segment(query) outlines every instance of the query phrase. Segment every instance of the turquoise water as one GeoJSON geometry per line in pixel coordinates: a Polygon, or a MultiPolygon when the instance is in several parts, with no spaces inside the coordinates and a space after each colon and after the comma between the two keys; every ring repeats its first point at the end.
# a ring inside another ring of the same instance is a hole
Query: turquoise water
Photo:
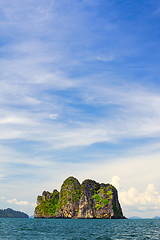
{"type": "Polygon", "coordinates": [[[49,240],[53,239],[58,240],[83,240],[100,239],[104,240],[127,239],[127,240],[132,239],[140,240],[153,239],[160,239],[160,220],[154,220],[150,219],[144,220],[129,220],[131,219],[123,220],[118,220],[110,219],[112,220],[96,219],[91,220],[87,219],[4,219],[0,218],[0,240],[4,239],[11,240],[49,240]]]}

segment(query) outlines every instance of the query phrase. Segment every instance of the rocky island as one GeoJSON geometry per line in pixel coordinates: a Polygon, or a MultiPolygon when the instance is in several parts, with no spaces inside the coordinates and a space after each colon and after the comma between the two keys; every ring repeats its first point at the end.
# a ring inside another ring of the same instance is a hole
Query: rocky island
{"type": "Polygon", "coordinates": [[[29,216],[25,213],[18,211],[13,210],[13,209],[8,208],[6,209],[0,209],[0,218],[29,218],[29,216]]]}
{"type": "Polygon", "coordinates": [[[88,179],[83,181],[81,185],[78,180],[73,177],[68,177],[63,183],[59,193],[56,189],[51,193],[47,191],[43,191],[42,196],[37,196],[37,206],[34,213],[34,218],[88,218],[111,219],[122,219],[124,218],[120,204],[118,200],[118,194],[116,188],[110,184],[98,183],[96,181],[88,179]]]}

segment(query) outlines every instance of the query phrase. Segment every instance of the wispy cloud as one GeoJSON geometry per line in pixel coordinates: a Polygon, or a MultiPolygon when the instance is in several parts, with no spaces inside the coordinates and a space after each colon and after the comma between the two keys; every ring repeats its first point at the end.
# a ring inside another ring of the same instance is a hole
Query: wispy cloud
{"type": "MultiPolygon", "coordinates": [[[[17,109],[13,111],[13,116],[3,116],[0,120],[0,124],[10,124],[10,128],[12,129],[11,124],[20,124],[17,128],[17,136],[19,139],[19,133],[25,139],[31,138],[36,140],[47,141],[52,145],[59,147],[65,147],[89,145],[98,142],[113,142],[121,139],[151,137],[158,137],[160,133],[159,122],[160,115],[159,108],[159,104],[160,98],[158,94],[152,93],[142,89],[137,91],[136,93],[129,90],[124,85],[119,89],[112,87],[104,87],[94,91],[88,89],[90,98],[86,100],[87,92],[83,96],[83,91],[79,90],[79,98],[83,103],[82,108],[78,115],[79,119],[75,118],[74,114],[76,111],[76,104],[80,104],[78,102],[74,102],[75,105],[70,112],[65,113],[67,108],[69,109],[65,100],[62,96],[59,100],[56,96],[56,103],[48,102],[48,98],[39,98],[39,102],[36,100],[36,105],[40,103],[39,110],[36,114],[34,108],[29,110],[29,112],[22,108],[20,114],[17,109]],[[84,117],[85,112],[83,106],[87,103],[90,107],[94,104],[98,107],[103,118],[96,116],[93,118],[92,114],[88,114],[84,117]],[[48,111],[52,107],[59,113],[48,112],[48,111]],[[49,122],[49,119],[56,120],[59,115],[59,122],[49,122]],[[68,122],[64,121],[65,115],[67,116],[68,122]],[[20,127],[21,124],[26,125],[24,127],[20,127]],[[113,106],[111,111],[108,107],[113,106]],[[106,113],[104,110],[104,106],[106,106],[106,113]],[[107,108],[110,111],[108,116],[107,108]],[[59,101],[61,101],[58,107],[59,101]],[[54,133],[52,136],[52,130],[54,133]],[[83,136],[88,136],[87,138],[83,136]]],[[[3,108],[0,114],[6,115],[6,110],[3,114],[3,108]]],[[[15,125],[13,129],[10,133],[15,131],[15,125]]],[[[38,98],[40,92],[36,94],[38,98]]],[[[73,103],[72,98],[69,102],[73,103]]],[[[95,84],[93,88],[97,88],[95,84]]]]}
{"type": "MultiPolygon", "coordinates": [[[[106,172],[109,168],[108,179],[115,175],[119,176],[130,190],[130,182],[142,178],[129,170],[134,169],[140,174],[143,169],[143,165],[147,162],[146,176],[148,176],[151,158],[158,165],[159,153],[160,125],[160,114],[159,105],[160,101],[159,84],[156,80],[159,75],[156,63],[159,58],[158,51],[159,42],[152,44],[149,39],[156,33],[155,29],[148,28],[154,34],[148,35],[147,24],[135,14],[134,8],[130,11],[126,11],[126,5],[103,1],[102,2],[86,0],[78,2],[72,0],[59,2],[50,0],[35,1],[27,0],[4,1],[0,0],[1,10],[0,29],[1,33],[0,50],[0,131],[1,169],[0,176],[4,186],[2,192],[13,204],[24,203],[19,196],[14,197],[6,195],[6,188],[5,181],[16,191],[18,179],[24,176],[25,192],[30,185],[27,176],[45,186],[54,183],[59,186],[63,176],[76,173],[77,177],[87,177],[106,179],[106,172]],[[127,18],[128,12],[132,13],[136,21],[127,18]],[[118,174],[119,169],[122,169],[122,175],[118,174]],[[126,180],[131,175],[128,181],[123,180],[124,175],[126,180]],[[136,169],[139,163],[140,170],[136,169]],[[99,165],[94,163],[99,160],[99,165]],[[132,144],[128,147],[130,140],[132,144]],[[65,169],[62,169],[62,162],[65,169]]],[[[150,175],[145,180],[148,184],[152,182],[157,188],[155,177],[150,175]]],[[[36,183],[33,189],[37,192],[43,190],[36,183]]],[[[33,201],[27,195],[23,197],[28,203],[33,201]]],[[[154,172],[159,176],[158,170],[154,168],[154,172]]],[[[139,197],[142,191],[136,190],[139,197]]],[[[137,189],[138,180],[134,186],[137,189]]]]}
{"type": "Polygon", "coordinates": [[[35,203],[31,203],[26,201],[17,201],[17,199],[15,198],[13,199],[12,199],[6,201],[10,204],[14,204],[22,206],[31,205],[33,207],[37,206],[36,205],[35,203]]]}
{"type": "Polygon", "coordinates": [[[12,116],[10,116],[0,119],[0,124],[29,124],[30,122],[30,120],[25,118],[20,118],[12,116]]]}

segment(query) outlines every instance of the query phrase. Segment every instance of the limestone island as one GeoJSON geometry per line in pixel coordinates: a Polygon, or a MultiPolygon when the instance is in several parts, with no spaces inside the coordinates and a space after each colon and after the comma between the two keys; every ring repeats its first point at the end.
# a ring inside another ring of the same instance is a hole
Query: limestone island
{"type": "Polygon", "coordinates": [[[29,217],[26,213],[18,211],[16,211],[10,208],[6,208],[8,209],[0,209],[0,218],[29,218],[29,217]]]}
{"type": "Polygon", "coordinates": [[[88,179],[83,181],[81,185],[76,178],[71,176],[66,179],[63,183],[59,193],[56,189],[51,193],[47,191],[43,191],[42,196],[37,196],[37,206],[34,213],[34,218],[80,218],[87,219],[85,218],[91,219],[95,218],[100,219],[124,219],[122,211],[118,198],[118,194],[116,188],[110,184],[98,183],[96,181],[88,179]]]}

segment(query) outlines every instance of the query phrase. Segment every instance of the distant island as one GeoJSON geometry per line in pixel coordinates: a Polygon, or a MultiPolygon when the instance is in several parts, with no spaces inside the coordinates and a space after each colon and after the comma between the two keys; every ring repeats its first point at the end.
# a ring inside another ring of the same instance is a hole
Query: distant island
{"type": "Polygon", "coordinates": [[[116,188],[110,184],[98,183],[96,181],[88,179],[83,181],[81,185],[78,180],[73,177],[68,177],[63,183],[59,193],[56,189],[51,193],[47,191],[43,191],[42,196],[37,196],[37,206],[34,213],[34,218],[88,218],[111,219],[124,219],[124,218],[120,204],[118,200],[118,194],[116,188]]]}
{"type": "Polygon", "coordinates": [[[25,213],[18,211],[16,211],[10,208],[9,208],[2,210],[1,208],[0,211],[0,218],[28,218],[29,216],[25,213]]]}
{"type": "Polygon", "coordinates": [[[133,216],[128,218],[129,219],[135,220],[142,219],[160,219],[160,217],[158,216],[156,216],[152,218],[148,217],[149,218],[144,217],[144,218],[137,216],[133,216]]]}

